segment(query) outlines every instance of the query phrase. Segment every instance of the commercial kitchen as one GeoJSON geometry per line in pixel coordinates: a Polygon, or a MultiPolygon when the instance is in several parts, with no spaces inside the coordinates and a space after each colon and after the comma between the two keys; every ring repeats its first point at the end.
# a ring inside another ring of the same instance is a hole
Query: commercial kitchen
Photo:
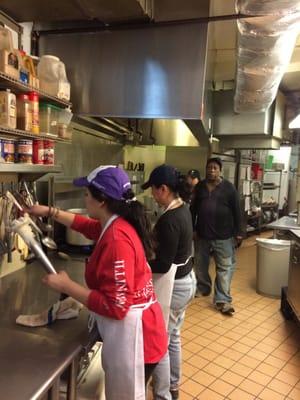
{"type": "MultiPolygon", "coordinates": [[[[86,216],[84,192],[73,184],[74,179],[88,174],[100,165],[112,165],[126,171],[137,199],[143,203],[153,226],[163,213],[149,191],[141,189],[153,169],[163,164],[173,166],[185,176],[190,170],[198,170],[201,178],[205,180],[207,160],[213,157],[221,161],[223,178],[236,187],[241,212],[243,239],[236,250],[237,262],[231,288],[235,313],[229,316],[218,312],[213,305],[212,296],[195,297],[188,306],[182,330],[182,376],[178,399],[183,400],[281,400],[300,400],[300,158],[300,0],[132,0],[74,1],[0,0],[0,183],[0,400],[91,399],[104,400],[104,373],[101,363],[102,341],[95,326],[91,329],[88,309],[63,293],[59,295],[41,282],[45,274],[64,270],[76,281],[83,284],[86,259],[91,255],[96,242],[54,221],[61,209],[86,216]],[[31,217],[23,210],[36,204],[49,205],[48,218],[31,217]]],[[[147,400],[154,399],[150,381],[147,400]]],[[[211,261],[210,272],[214,278],[215,266],[211,261]]]]}

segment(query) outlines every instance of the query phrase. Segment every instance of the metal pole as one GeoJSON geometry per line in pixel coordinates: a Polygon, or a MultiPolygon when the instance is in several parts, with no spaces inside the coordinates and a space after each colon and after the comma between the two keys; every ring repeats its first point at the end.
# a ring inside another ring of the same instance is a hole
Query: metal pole
{"type": "Polygon", "coordinates": [[[67,392],[67,395],[66,400],[76,400],[77,396],[77,383],[78,365],[79,361],[77,356],[72,362],[69,367],[68,370],[67,392]]]}
{"type": "Polygon", "coordinates": [[[59,400],[60,396],[60,378],[58,377],[53,383],[53,384],[50,389],[49,388],[47,400],[59,400]]]}

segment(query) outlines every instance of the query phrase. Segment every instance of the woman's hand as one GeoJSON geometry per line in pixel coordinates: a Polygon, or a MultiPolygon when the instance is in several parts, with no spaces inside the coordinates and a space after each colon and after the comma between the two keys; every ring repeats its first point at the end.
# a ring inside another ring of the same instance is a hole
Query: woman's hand
{"type": "Polygon", "coordinates": [[[57,274],[49,274],[45,276],[42,280],[46,285],[58,292],[67,294],[68,295],[82,303],[82,304],[87,305],[89,296],[91,292],[91,290],[85,287],[70,279],[68,275],[65,271],[61,271],[57,274]]]}
{"type": "Polygon", "coordinates": [[[70,283],[72,283],[72,281],[69,277],[67,273],[64,271],[60,271],[59,273],[55,274],[47,274],[42,280],[44,284],[45,284],[56,291],[61,292],[68,294],[68,288],[70,287],[70,283]]]}
{"type": "Polygon", "coordinates": [[[24,211],[31,215],[38,217],[44,217],[48,216],[49,212],[49,208],[48,206],[38,205],[33,205],[33,206],[26,208],[24,206],[24,211]]]}

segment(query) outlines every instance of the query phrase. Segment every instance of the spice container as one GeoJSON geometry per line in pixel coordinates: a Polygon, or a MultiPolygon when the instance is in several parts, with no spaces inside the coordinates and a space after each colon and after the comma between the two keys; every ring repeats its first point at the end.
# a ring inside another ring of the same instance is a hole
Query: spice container
{"type": "Polygon", "coordinates": [[[34,133],[39,134],[40,130],[39,129],[39,95],[35,92],[30,92],[29,95],[29,99],[31,108],[32,118],[32,132],[34,133]]]}
{"type": "Polygon", "coordinates": [[[31,132],[32,128],[32,116],[29,98],[30,97],[26,94],[19,94],[17,97],[17,127],[18,129],[26,131],[31,132]]]}
{"type": "Polygon", "coordinates": [[[36,164],[44,164],[44,140],[38,139],[34,139],[33,142],[33,163],[36,164]]]}
{"type": "Polygon", "coordinates": [[[54,142],[51,140],[44,140],[44,164],[50,165],[54,165],[54,142]]]}
{"type": "Polygon", "coordinates": [[[24,139],[17,141],[16,152],[16,156],[15,158],[17,163],[23,163],[32,164],[33,158],[33,141],[31,140],[22,140],[24,139]]]}
{"type": "Polygon", "coordinates": [[[41,103],[40,106],[40,132],[47,133],[51,133],[55,135],[59,134],[58,133],[58,120],[61,109],[51,104],[45,103],[41,103]]]}
{"type": "Polygon", "coordinates": [[[0,91],[0,126],[7,128],[14,129],[16,129],[16,125],[17,121],[16,116],[16,96],[8,89],[5,91],[0,91]]]}
{"type": "Polygon", "coordinates": [[[6,163],[14,163],[15,159],[15,141],[10,139],[1,139],[1,156],[6,163]]]}

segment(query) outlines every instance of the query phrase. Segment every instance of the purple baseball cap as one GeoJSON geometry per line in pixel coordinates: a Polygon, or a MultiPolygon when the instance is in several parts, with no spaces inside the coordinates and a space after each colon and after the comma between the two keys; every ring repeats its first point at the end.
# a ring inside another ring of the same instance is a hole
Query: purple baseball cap
{"type": "Polygon", "coordinates": [[[101,192],[110,197],[117,200],[125,200],[124,195],[131,187],[131,184],[128,176],[123,169],[117,167],[112,165],[103,165],[105,166],[100,166],[92,171],[88,176],[79,178],[73,180],[73,185],[81,187],[87,187],[91,185],[100,190],[101,192]]]}

